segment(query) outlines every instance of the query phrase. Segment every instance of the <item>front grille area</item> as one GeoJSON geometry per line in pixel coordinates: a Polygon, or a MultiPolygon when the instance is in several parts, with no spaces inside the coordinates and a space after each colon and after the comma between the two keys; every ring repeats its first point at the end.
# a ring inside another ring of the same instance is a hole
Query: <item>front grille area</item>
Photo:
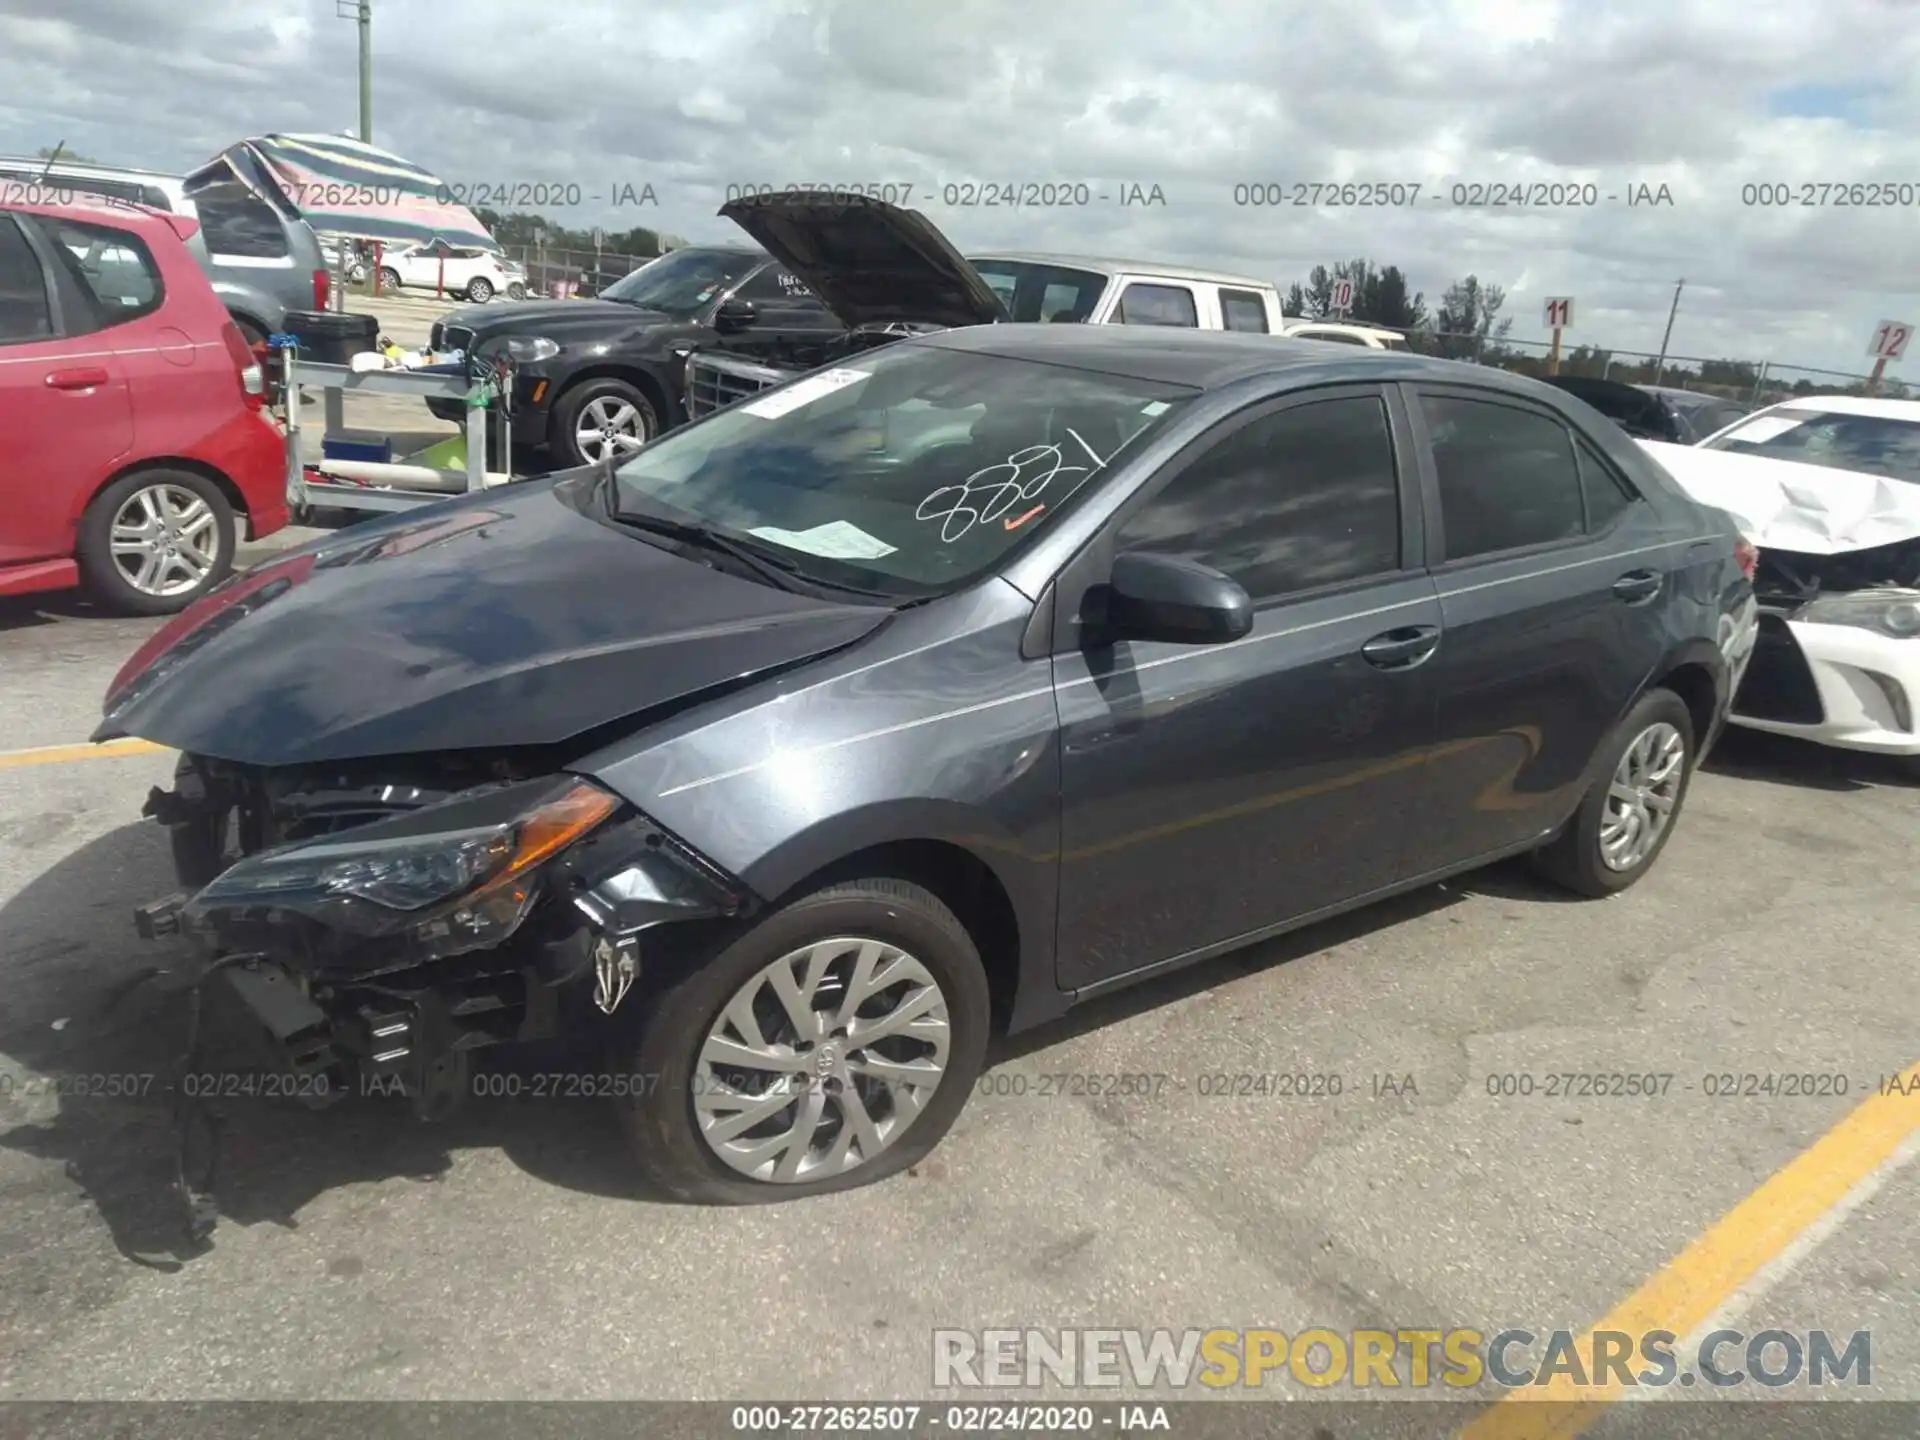
{"type": "Polygon", "coordinates": [[[1782,723],[1813,725],[1824,721],[1824,710],[1811,669],[1782,614],[1761,612],[1755,650],[1732,708],[1737,715],[1782,723]]]}
{"type": "Polygon", "coordinates": [[[732,359],[694,355],[688,359],[686,370],[685,399],[688,419],[696,419],[755,395],[789,378],[791,372],[732,359]]]}

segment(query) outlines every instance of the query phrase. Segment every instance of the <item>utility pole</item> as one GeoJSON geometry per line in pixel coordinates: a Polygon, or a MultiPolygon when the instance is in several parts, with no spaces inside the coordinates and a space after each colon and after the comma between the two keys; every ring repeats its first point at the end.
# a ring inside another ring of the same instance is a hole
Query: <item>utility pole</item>
{"type": "Polygon", "coordinates": [[[359,138],[365,143],[372,144],[371,65],[372,56],[371,38],[372,0],[336,0],[336,14],[338,18],[356,20],[358,29],[359,71],[359,138]]]}
{"type": "Polygon", "coordinates": [[[1657,387],[1661,382],[1664,370],[1664,363],[1681,293],[1685,282],[1683,276],[1676,284],[1666,328],[1658,356],[1653,384],[1657,387]]]}

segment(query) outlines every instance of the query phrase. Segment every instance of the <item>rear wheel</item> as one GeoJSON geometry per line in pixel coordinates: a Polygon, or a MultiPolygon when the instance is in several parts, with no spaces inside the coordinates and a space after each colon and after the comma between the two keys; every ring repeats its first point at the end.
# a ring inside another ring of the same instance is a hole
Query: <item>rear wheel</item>
{"type": "Polygon", "coordinates": [[[887,878],[871,878],[822,889],[775,912],[650,995],[635,995],[644,1015],[628,1071],[648,1078],[621,1104],[639,1165],[657,1185],[679,1199],[706,1203],[763,1203],[858,1187],[904,1170],[932,1150],[960,1113],[984,1062],[989,1025],[988,986],[975,943],[946,905],[920,886],[887,878]]]}
{"type": "Polygon", "coordinates": [[[466,297],[470,302],[479,304],[488,302],[494,296],[494,289],[490,281],[482,277],[474,277],[468,284],[466,297]]]}
{"type": "Polygon", "coordinates": [[[88,586],[102,602],[126,613],[156,615],[177,613],[219,583],[230,572],[235,552],[235,513],[216,483],[193,472],[155,469],[124,476],[100,492],[86,510],[79,525],[78,560],[88,586]]]}
{"type": "Polygon", "coordinates": [[[1646,693],[1608,737],[1597,779],[1562,832],[1533,856],[1535,867],[1549,879],[1579,893],[1597,898],[1622,891],[1638,881],[1652,866],[1672,834],[1691,778],[1697,749],[1691,714],[1679,696],[1663,688],[1646,693]]]}

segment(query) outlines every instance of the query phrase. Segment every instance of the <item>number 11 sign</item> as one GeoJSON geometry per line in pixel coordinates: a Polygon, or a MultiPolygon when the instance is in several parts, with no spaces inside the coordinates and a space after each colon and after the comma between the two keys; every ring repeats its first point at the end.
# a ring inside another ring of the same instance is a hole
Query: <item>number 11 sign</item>
{"type": "Polygon", "coordinates": [[[1570,328],[1572,324],[1574,303],[1572,297],[1555,297],[1546,300],[1544,306],[1544,322],[1546,328],[1557,331],[1564,328],[1570,328]]]}

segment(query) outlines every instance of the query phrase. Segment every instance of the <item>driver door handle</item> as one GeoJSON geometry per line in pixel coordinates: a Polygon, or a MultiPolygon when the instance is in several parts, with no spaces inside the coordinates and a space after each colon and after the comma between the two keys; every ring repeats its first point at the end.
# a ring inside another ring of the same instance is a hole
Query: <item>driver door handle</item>
{"type": "Polygon", "coordinates": [[[58,370],[48,373],[45,378],[46,385],[53,389],[71,391],[90,389],[108,384],[110,379],[109,373],[104,367],[86,366],[58,370]]]}
{"type": "Polygon", "coordinates": [[[1397,628],[1373,637],[1362,645],[1360,652],[1365,660],[1380,669],[1399,670],[1414,668],[1430,658],[1439,645],[1441,632],[1438,626],[1421,625],[1397,628]]]}
{"type": "Polygon", "coordinates": [[[1612,592],[1617,598],[1629,604],[1640,604],[1652,600],[1660,591],[1664,577],[1658,572],[1646,568],[1627,572],[1613,583],[1612,592]]]}

